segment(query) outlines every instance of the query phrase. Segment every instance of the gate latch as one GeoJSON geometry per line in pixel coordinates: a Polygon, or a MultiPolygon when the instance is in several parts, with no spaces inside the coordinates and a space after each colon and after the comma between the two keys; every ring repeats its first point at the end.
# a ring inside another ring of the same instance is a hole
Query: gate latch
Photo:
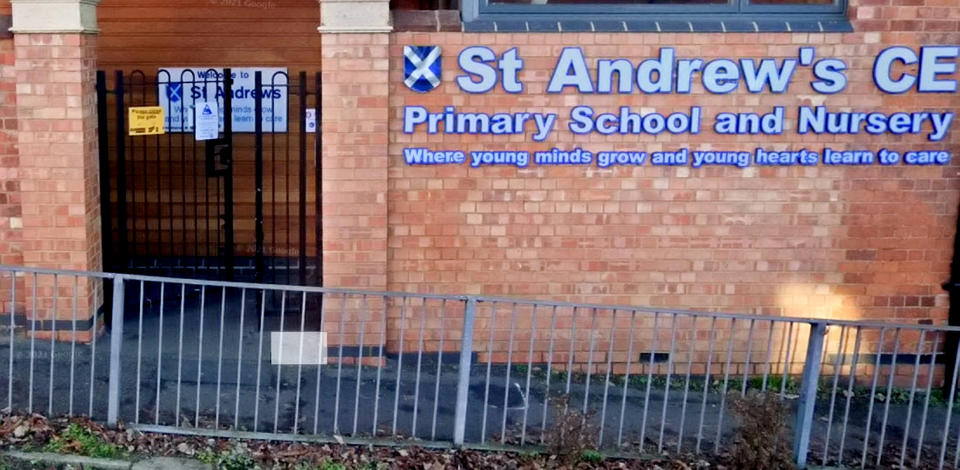
{"type": "Polygon", "coordinates": [[[229,140],[221,138],[206,141],[205,151],[206,171],[208,177],[217,177],[224,176],[230,169],[232,162],[232,146],[229,140]]]}

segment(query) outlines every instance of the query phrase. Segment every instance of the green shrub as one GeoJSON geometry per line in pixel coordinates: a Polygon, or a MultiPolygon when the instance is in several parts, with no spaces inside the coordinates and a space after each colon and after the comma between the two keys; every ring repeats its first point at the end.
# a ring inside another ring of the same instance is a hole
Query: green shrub
{"type": "Polygon", "coordinates": [[[76,423],[72,423],[59,434],[54,436],[50,442],[46,445],[46,450],[51,452],[75,454],[91,457],[108,458],[116,457],[120,454],[120,450],[112,444],[105,442],[103,438],[90,430],[76,423]]]}

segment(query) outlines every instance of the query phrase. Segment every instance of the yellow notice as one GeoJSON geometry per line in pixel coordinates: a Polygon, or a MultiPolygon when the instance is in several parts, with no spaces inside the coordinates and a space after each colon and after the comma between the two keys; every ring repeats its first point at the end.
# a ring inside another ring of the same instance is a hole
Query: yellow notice
{"type": "Polygon", "coordinates": [[[164,111],[162,107],[156,106],[150,107],[133,107],[129,108],[129,135],[134,136],[157,135],[164,134],[164,111]]]}

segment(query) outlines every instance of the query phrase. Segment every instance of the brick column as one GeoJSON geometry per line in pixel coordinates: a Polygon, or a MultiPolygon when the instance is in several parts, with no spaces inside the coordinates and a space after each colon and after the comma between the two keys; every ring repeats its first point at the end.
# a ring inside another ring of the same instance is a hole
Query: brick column
{"type": "MultiPolygon", "coordinates": [[[[98,150],[95,84],[96,60],[96,6],[99,0],[12,0],[18,128],[20,196],[22,219],[22,259],[25,266],[96,271],[101,270],[101,249],[98,150]]],[[[82,322],[88,320],[102,301],[102,285],[88,280],[80,280],[78,318],[82,322]]],[[[39,320],[52,320],[53,280],[42,277],[37,282],[37,308],[29,307],[25,313],[29,319],[35,310],[39,320]]],[[[72,316],[70,309],[59,309],[56,320],[69,320],[72,316]]],[[[72,297],[72,289],[59,288],[57,295],[72,297]]],[[[33,288],[28,284],[25,293],[33,288]]]]}
{"type": "MultiPolygon", "coordinates": [[[[321,14],[323,92],[322,96],[323,180],[324,267],[324,286],[377,290],[386,290],[387,237],[388,101],[388,59],[390,20],[388,0],[320,0],[321,14]]],[[[367,304],[367,316],[352,304],[345,311],[343,344],[354,346],[359,343],[358,333],[362,327],[365,332],[364,345],[379,344],[381,322],[378,308],[367,304]]],[[[339,344],[340,308],[332,305],[326,311],[324,330],[328,332],[331,345],[339,344]]]]}
{"type": "MultiPolygon", "coordinates": [[[[21,231],[22,221],[20,206],[20,189],[18,145],[16,129],[17,110],[16,105],[16,82],[13,37],[5,28],[9,28],[9,22],[0,19],[0,264],[11,265],[22,265],[22,235],[21,231]]],[[[0,291],[0,299],[4,299],[4,294],[0,291]]],[[[4,307],[0,307],[0,312],[5,312],[4,307]]]]}

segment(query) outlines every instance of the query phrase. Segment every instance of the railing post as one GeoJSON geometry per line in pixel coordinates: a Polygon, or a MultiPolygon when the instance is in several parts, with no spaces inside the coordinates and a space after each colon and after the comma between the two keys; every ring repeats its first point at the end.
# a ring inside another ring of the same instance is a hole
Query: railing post
{"type": "Polygon", "coordinates": [[[124,276],[116,275],[113,279],[113,284],[110,341],[111,346],[110,353],[108,392],[108,410],[107,425],[116,426],[118,421],[120,388],[121,348],[123,336],[124,284],[124,276]]]}
{"type": "Polygon", "coordinates": [[[461,447],[464,443],[470,375],[472,364],[472,346],[477,302],[476,298],[467,297],[463,325],[462,340],[459,361],[454,430],[454,444],[461,447]]]}
{"type": "Polygon", "coordinates": [[[811,330],[802,378],[799,401],[797,410],[794,443],[794,452],[795,462],[800,469],[806,468],[816,400],[818,388],[818,381],[820,376],[824,342],[827,326],[825,322],[812,322],[811,330]]]}

